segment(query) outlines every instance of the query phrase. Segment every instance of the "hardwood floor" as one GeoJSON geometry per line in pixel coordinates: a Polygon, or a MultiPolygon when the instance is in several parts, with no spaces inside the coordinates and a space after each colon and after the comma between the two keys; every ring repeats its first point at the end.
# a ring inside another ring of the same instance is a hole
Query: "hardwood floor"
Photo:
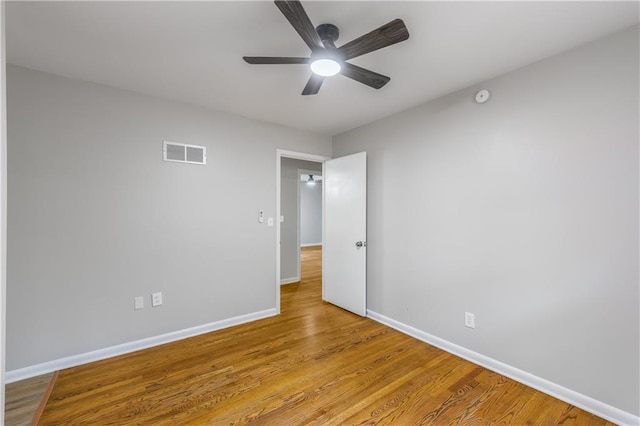
{"type": "Polygon", "coordinates": [[[41,402],[46,396],[51,381],[55,374],[52,373],[5,385],[5,426],[22,426],[31,425],[35,414],[37,413],[41,402]]]}
{"type": "Polygon", "coordinates": [[[432,424],[575,424],[602,425],[611,424],[588,413],[368,319],[359,317],[321,301],[321,250],[303,250],[302,281],[282,287],[282,314],[275,317],[95,363],[61,371],[41,419],[41,425],[84,424],[151,424],[155,425],[246,424],[293,425],[382,424],[405,425],[432,424]]]}

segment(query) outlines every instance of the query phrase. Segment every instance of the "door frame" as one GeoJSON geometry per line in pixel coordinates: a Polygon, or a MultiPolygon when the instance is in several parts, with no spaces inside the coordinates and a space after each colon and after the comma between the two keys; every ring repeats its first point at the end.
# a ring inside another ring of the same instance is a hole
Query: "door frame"
{"type": "MultiPolygon", "coordinates": [[[[332,158],[320,155],[280,149],[276,149],[276,233],[275,240],[276,262],[276,272],[275,276],[276,294],[276,308],[277,314],[281,314],[281,255],[280,251],[281,229],[281,162],[282,158],[289,158],[301,160],[318,162],[322,163],[322,172],[324,177],[324,162],[332,158]]],[[[323,187],[323,200],[324,198],[324,185],[323,187]]],[[[324,202],[323,207],[324,210],[324,202]]]]}

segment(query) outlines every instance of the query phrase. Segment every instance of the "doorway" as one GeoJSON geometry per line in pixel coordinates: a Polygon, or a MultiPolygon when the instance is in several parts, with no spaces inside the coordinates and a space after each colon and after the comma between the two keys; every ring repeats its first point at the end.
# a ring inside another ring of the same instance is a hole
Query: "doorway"
{"type": "Polygon", "coordinates": [[[333,159],[310,154],[276,150],[276,210],[277,214],[276,227],[276,312],[281,314],[281,237],[282,221],[286,220],[282,215],[281,206],[282,158],[291,158],[322,163],[323,188],[322,265],[322,299],[360,316],[366,316],[366,263],[367,243],[366,239],[367,171],[367,152],[360,152],[333,159]]]}
{"type": "Polygon", "coordinates": [[[302,246],[322,244],[322,188],[321,183],[322,163],[289,158],[281,158],[281,207],[280,219],[281,231],[280,244],[281,260],[280,264],[281,268],[280,283],[284,285],[299,282],[301,278],[300,255],[302,246]]]}
{"type": "Polygon", "coordinates": [[[308,174],[321,176],[323,174],[324,162],[330,158],[311,154],[281,150],[277,150],[276,155],[276,218],[280,219],[276,221],[276,306],[278,315],[281,311],[281,299],[280,295],[281,285],[301,281],[301,262],[300,202],[301,172],[311,171],[308,174]]]}
{"type": "Polygon", "coordinates": [[[300,239],[299,244],[300,248],[322,246],[322,239],[323,189],[322,164],[318,163],[319,170],[315,171],[307,169],[298,169],[298,174],[300,178],[298,185],[299,233],[300,239]]]}

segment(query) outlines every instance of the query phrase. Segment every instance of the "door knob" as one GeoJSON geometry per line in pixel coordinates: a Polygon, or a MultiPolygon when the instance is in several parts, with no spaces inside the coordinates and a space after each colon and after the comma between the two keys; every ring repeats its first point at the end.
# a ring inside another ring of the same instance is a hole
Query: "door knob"
{"type": "Polygon", "coordinates": [[[367,243],[365,242],[359,241],[355,243],[355,244],[357,248],[366,247],[367,245],[367,243]]]}

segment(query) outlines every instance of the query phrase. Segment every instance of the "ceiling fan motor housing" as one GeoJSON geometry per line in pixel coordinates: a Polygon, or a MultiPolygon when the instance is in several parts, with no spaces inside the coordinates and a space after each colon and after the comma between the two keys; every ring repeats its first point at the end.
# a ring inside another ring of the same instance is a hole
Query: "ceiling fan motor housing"
{"type": "Polygon", "coordinates": [[[322,24],[315,28],[319,36],[325,47],[335,47],[334,43],[339,37],[339,29],[335,25],[331,24],[322,24]]]}

